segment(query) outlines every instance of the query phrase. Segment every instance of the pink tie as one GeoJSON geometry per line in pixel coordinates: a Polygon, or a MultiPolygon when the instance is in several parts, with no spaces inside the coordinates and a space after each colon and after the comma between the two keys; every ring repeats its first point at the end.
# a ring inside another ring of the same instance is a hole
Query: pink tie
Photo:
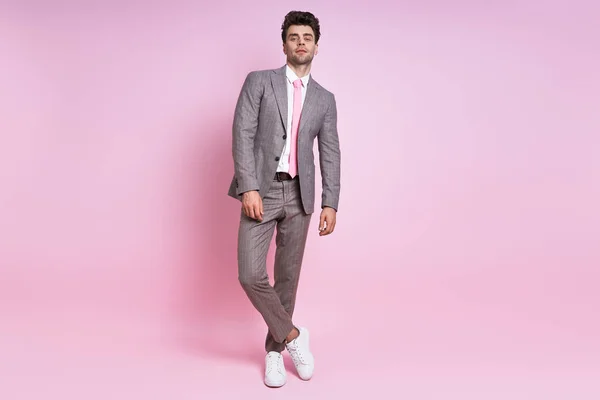
{"type": "Polygon", "coordinates": [[[291,135],[291,142],[289,160],[289,174],[293,177],[295,177],[297,173],[297,151],[298,131],[302,105],[302,83],[301,79],[298,79],[293,82],[294,90],[291,135]]]}

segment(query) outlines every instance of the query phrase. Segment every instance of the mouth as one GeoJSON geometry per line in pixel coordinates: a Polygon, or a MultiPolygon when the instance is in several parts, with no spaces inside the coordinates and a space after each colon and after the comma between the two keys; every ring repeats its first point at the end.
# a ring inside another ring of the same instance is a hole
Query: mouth
{"type": "Polygon", "coordinates": [[[304,50],[297,50],[296,53],[308,53],[304,50]]]}

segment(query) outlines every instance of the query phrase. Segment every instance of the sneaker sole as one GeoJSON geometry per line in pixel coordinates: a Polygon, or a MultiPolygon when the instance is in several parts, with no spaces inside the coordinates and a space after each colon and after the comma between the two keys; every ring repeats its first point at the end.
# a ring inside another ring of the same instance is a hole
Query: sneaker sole
{"type": "Polygon", "coordinates": [[[285,385],[286,382],[283,383],[278,385],[269,383],[265,381],[264,383],[267,387],[272,388],[279,388],[285,385]]]}

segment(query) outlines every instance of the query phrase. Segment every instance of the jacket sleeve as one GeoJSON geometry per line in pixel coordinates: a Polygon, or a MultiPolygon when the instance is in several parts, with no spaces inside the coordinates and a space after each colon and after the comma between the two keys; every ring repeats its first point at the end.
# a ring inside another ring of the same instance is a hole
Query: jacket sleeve
{"type": "Polygon", "coordinates": [[[331,99],[325,116],[324,121],[318,134],[318,142],[320,166],[322,178],[322,197],[321,208],[328,207],[334,208],[337,212],[340,193],[340,174],[341,154],[337,129],[337,110],[335,96],[331,93],[331,99]]]}
{"type": "Polygon", "coordinates": [[[260,76],[257,72],[250,72],[247,76],[242,87],[236,106],[234,116],[232,134],[233,138],[232,145],[237,196],[249,190],[259,190],[259,186],[256,173],[254,150],[254,140],[257,132],[261,98],[264,92],[264,88],[261,81],[260,76]]]}

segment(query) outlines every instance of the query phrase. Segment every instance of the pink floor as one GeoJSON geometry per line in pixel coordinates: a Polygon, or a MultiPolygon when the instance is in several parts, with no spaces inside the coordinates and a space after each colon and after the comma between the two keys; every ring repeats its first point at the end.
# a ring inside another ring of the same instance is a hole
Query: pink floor
{"type": "MultiPolygon", "coordinates": [[[[600,399],[600,347],[598,336],[597,312],[591,305],[555,302],[548,307],[530,300],[518,307],[519,293],[507,298],[505,303],[494,303],[495,294],[481,291],[477,304],[457,292],[430,279],[408,282],[390,298],[391,285],[379,282],[380,291],[374,291],[366,298],[347,296],[350,302],[342,307],[324,296],[301,296],[303,304],[295,316],[311,328],[316,365],[315,377],[309,382],[300,381],[287,354],[288,382],[282,389],[269,389],[262,384],[262,322],[249,307],[243,308],[243,297],[236,298],[238,308],[217,307],[218,313],[193,316],[159,318],[134,314],[116,307],[82,312],[81,305],[51,310],[21,308],[19,312],[4,312],[0,332],[0,399],[237,399],[270,398],[306,399],[356,398],[399,399],[541,399],[600,399]]],[[[324,284],[310,289],[319,292],[324,284]]],[[[539,299],[542,293],[532,293],[539,299]]]]}

